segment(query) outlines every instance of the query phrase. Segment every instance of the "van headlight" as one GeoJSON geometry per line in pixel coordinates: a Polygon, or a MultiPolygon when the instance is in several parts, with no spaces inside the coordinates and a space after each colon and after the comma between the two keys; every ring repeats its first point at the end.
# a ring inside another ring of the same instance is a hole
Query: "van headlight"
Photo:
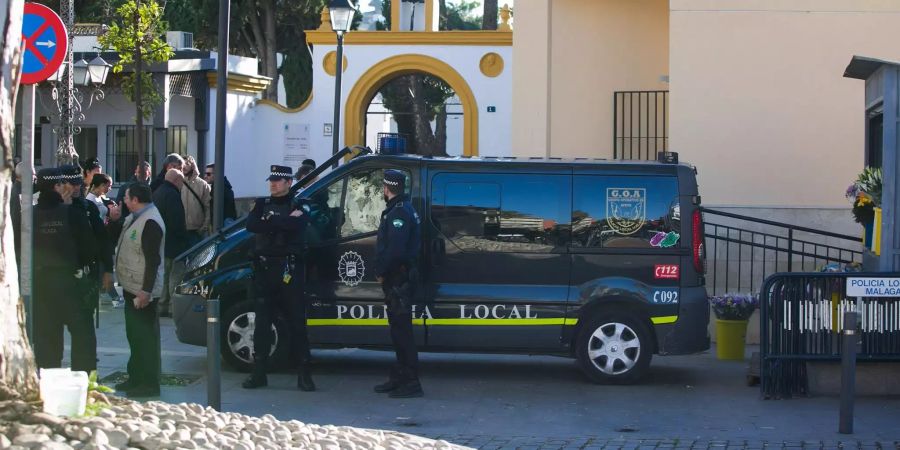
{"type": "Polygon", "coordinates": [[[186,271],[190,272],[200,268],[206,265],[212,261],[216,255],[217,251],[217,246],[215,242],[211,242],[211,243],[197,251],[194,256],[188,258],[185,267],[186,271]]]}

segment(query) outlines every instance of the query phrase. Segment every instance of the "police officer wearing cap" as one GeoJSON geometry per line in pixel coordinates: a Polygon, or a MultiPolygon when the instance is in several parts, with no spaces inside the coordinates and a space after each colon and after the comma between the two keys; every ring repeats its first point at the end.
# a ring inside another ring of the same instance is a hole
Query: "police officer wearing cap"
{"type": "Polygon", "coordinates": [[[85,276],[79,280],[80,291],[85,303],[90,305],[94,311],[99,311],[99,295],[101,283],[105,293],[112,289],[112,275],[114,244],[109,236],[102,217],[96,204],[84,198],[83,193],[83,186],[82,169],[74,165],[64,165],[59,167],[62,181],[77,188],[72,197],[71,207],[80,214],[87,217],[94,240],[95,245],[87,247],[78,242],[79,249],[90,261],[85,271],[85,276]]]}
{"type": "Polygon", "coordinates": [[[251,254],[254,270],[255,324],[254,337],[254,362],[252,374],[242,383],[243,388],[251,389],[267,386],[266,367],[272,344],[272,324],[278,311],[285,311],[290,329],[292,352],[299,357],[298,388],[303,391],[316,390],[310,372],[311,358],[306,326],[307,306],[304,291],[305,272],[302,255],[304,248],[304,232],[309,218],[293,200],[290,190],[293,172],[289,166],[272,165],[268,179],[271,196],[257,199],[247,219],[247,230],[255,235],[255,242],[251,254]]]}
{"type": "Polygon", "coordinates": [[[385,295],[391,337],[397,360],[386,383],[375,386],[374,391],[381,393],[388,393],[391,398],[403,398],[420,397],[424,395],[418,376],[418,356],[412,328],[412,303],[418,279],[418,267],[417,263],[421,238],[420,220],[409,199],[404,193],[406,177],[401,171],[385,170],[383,182],[383,194],[387,203],[382,215],[377,237],[376,274],[385,295]]]}
{"type": "Polygon", "coordinates": [[[72,208],[72,200],[75,193],[80,190],[80,169],[76,169],[79,175],[78,185],[67,183],[69,174],[57,168],[45,168],[38,172],[37,188],[40,194],[34,213],[34,310],[35,356],[38,368],[53,368],[62,366],[64,329],[68,328],[71,338],[71,365],[73,370],[89,372],[96,369],[96,338],[92,318],[93,304],[88,304],[80,293],[83,279],[88,276],[88,267],[92,260],[96,244],[87,216],[82,209],[72,208]]]}

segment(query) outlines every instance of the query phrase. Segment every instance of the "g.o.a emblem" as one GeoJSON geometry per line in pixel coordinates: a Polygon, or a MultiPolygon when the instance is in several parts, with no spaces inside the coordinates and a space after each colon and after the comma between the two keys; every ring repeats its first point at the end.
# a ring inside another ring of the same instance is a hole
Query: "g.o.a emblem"
{"type": "Polygon", "coordinates": [[[344,284],[351,287],[358,285],[363,278],[365,273],[365,268],[363,258],[355,252],[349,251],[342,255],[339,261],[338,268],[339,276],[344,284]]]}
{"type": "Polygon", "coordinates": [[[606,204],[607,222],[611,229],[617,233],[623,235],[630,235],[636,232],[642,228],[646,220],[646,189],[640,188],[607,188],[607,199],[606,204]]]}

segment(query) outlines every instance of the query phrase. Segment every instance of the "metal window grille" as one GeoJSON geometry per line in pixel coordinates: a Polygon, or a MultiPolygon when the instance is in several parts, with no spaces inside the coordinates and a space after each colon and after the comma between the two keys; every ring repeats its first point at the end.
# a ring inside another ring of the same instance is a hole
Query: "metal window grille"
{"type": "MultiPolygon", "coordinates": [[[[107,169],[116,184],[130,180],[138,163],[137,156],[136,126],[132,125],[107,125],[107,169]]],[[[149,161],[154,161],[151,143],[152,128],[144,127],[144,160],[149,161]]]]}
{"type": "Polygon", "coordinates": [[[638,160],[655,160],[658,152],[668,151],[668,91],[615,91],[614,96],[614,134],[613,159],[638,160]]]}
{"type": "Polygon", "coordinates": [[[166,154],[175,153],[183,156],[188,154],[187,150],[188,148],[188,126],[170,126],[166,131],[166,154]]]}

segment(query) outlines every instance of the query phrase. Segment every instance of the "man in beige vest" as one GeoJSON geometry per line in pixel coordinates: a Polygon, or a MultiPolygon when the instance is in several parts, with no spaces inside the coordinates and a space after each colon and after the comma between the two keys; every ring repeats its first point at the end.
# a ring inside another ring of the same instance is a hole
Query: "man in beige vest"
{"type": "MultiPolygon", "coordinates": [[[[189,155],[185,158],[184,173],[184,183],[180,193],[184,209],[188,243],[188,247],[192,246],[201,241],[210,232],[211,214],[211,187],[200,176],[195,159],[189,155]]],[[[173,257],[178,255],[170,255],[173,257]]]]}
{"type": "Polygon", "coordinates": [[[131,353],[127,366],[129,380],[115,386],[116,390],[126,392],[129,397],[149,397],[158,396],[160,391],[160,361],[161,357],[159,319],[157,313],[157,301],[163,290],[163,269],[165,226],[163,219],[152,202],[150,186],[139,183],[128,186],[123,201],[131,213],[125,221],[119,240],[116,256],[116,273],[123,290],[125,302],[126,335],[131,353]]]}

